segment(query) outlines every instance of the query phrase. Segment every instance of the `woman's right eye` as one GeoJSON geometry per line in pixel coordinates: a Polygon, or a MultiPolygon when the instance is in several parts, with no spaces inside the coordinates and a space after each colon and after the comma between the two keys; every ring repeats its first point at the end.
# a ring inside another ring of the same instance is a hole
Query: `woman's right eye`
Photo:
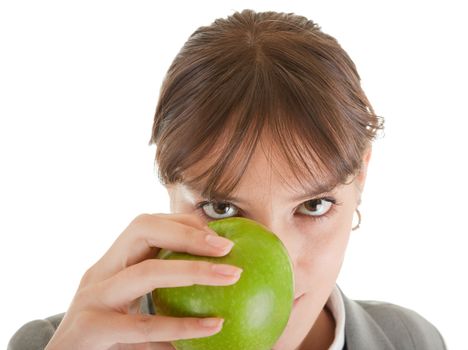
{"type": "MultiPolygon", "coordinates": [[[[221,219],[226,218],[230,216],[217,216],[225,214],[231,207],[231,209],[236,207],[232,205],[233,204],[226,202],[208,201],[204,201],[197,204],[196,205],[197,210],[202,212],[201,213],[205,216],[211,219],[221,219]]],[[[238,212],[238,208],[234,210],[234,215],[232,215],[232,209],[231,212],[231,216],[237,216],[238,212]]]]}

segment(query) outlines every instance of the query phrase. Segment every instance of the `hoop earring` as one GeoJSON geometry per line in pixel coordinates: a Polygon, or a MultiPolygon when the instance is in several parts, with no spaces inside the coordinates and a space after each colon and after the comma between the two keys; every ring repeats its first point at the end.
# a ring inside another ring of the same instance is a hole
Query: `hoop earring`
{"type": "Polygon", "coordinates": [[[356,226],[352,228],[352,232],[353,231],[359,228],[361,221],[361,216],[360,212],[358,208],[356,208],[356,211],[358,216],[358,220],[359,220],[357,225],[356,226]]]}

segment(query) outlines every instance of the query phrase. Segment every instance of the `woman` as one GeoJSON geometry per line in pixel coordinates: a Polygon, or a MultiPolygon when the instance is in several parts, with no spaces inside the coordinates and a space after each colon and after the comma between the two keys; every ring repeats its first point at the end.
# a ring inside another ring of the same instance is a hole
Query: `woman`
{"type": "Polygon", "coordinates": [[[360,85],[360,78],[353,62],[334,38],[322,32],[316,24],[304,17],[292,14],[246,10],[195,30],[169,68],[160,92],[150,143],[157,145],[156,159],[160,181],[168,189],[172,214],[143,214],[134,219],[102,257],[85,272],[68,312],[27,323],[10,339],[9,350],[28,349],[173,349],[169,342],[173,340],[209,336],[222,330],[222,319],[174,318],[154,315],[150,293],[154,288],[183,286],[192,284],[225,285],[236,283],[242,271],[229,265],[212,265],[205,262],[150,259],[162,248],[202,255],[222,256],[229,253],[233,243],[210,231],[207,226],[208,221],[235,216],[244,216],[262,223],[282,240],[293,262],[295,278],[295,303],[286,328],[274,346],[274,350],[332,349],[445,349],[444,341],[436,328],[414,311],[390,303],[349,300],[336,285],[351,231],[359,227],[361,217],[358,209],[365,183],[372,142],[383,127],[383,119],[375,114],[360,85]],[[355,211],[359,221],[354,228],[352,222],[355,211]]]}

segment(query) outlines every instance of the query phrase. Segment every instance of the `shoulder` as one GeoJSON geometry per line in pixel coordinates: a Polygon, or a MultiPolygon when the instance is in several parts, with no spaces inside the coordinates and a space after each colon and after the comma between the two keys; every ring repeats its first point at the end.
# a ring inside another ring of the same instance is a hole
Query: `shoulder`
{"type": "Polygon", "coordinates": [[[10,350],[43,350],[50,340],[62,319],[65,313],[60,313],[44,319],[33,320],[25,324],[18,329],[9,341],[7,349],[10,350]]]}
{"type": "Polygon", "coordinates": [[[382,330],[389,339],[396,349],[446,349],[446,345],[442,336],[436,327],[426,319],[418,313],[405,307],[387,302],[370,300],[354,300],[362,308],[382,330]]]}
{"type": "MultiPolygon", "coordinates": [[[[65,312],[42,319],[37,319],[26,323],[17,330],[11,338],[8,344],[7,350],[43,350],[49,342],[57,329],[65,314],[65,312]]],[[[140,298],[140,310],[144,313],[154,313],[151,300],[151,292],[140,298]]]]}

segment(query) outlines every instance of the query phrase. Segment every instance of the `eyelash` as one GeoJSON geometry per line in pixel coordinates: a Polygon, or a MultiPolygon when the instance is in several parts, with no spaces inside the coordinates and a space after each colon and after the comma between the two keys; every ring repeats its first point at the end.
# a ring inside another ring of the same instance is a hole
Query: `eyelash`
{"type": "MultiPolygon", "coordinates": [[[[325,214],[317,216],[303,214],[299,214],[307,219],[310,219],[316,222],[320,222],[326,219],[334,214],[338,206],[342,204],[338,202],[335,198],[329,197],[324,197],[320,198],[313,198],[308,200],[304,202],[299,205],[300,206],[310,201],[319,200],[323,200],[333,203],[329,209],[325,214]]],[[[204,200],[204,201],[197,203],[195,207],[197,212],[203,217],[213,220],[218,220],[207,216],[203,210],[203,207],[208,204],[212,204],[217,202],[214,200],[204,200]]],[[[236,206],[230,203],[221,201],[217,203],[227,204],[234,207],[236,206]]],[[[243,214],[242,210],[237,208],[238,214],[243,214]]]]}

